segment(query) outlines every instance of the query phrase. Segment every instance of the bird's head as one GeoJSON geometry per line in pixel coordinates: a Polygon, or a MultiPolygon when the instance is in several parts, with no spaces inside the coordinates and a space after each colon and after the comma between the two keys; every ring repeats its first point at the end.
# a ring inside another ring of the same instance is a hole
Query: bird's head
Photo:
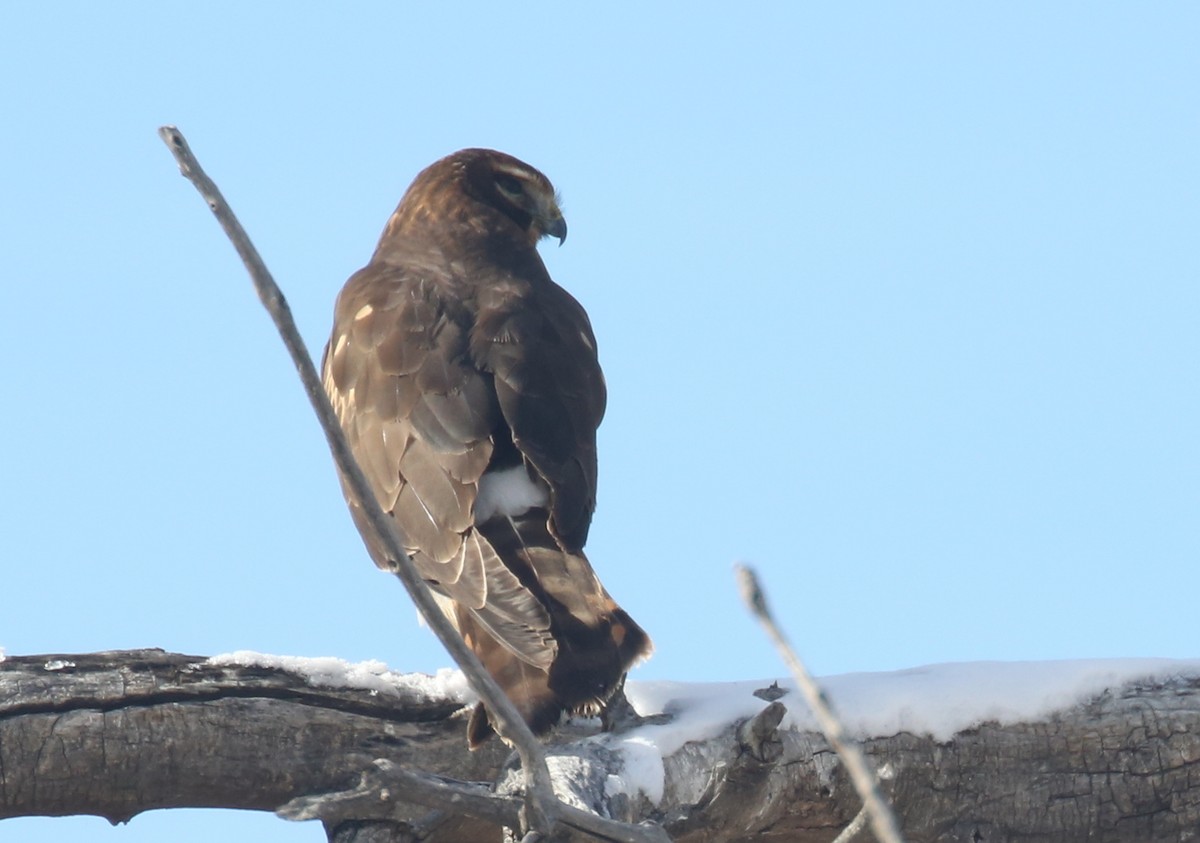
{"type": "Polygon", "coordinates": [[[555,236],[561,244],[566,239],[567,227],[559,206],[559,198],[549,179],[538,170],[514,157],[492,150],[473,149],[456,153],[454,157],[464,156],[466,164],[464,170],[466,190],[476,199],[495,208],[518,224],[527,233],[531,243],[535,244],[544,236],[555,236]]]}
{"type": "Polygon", "coordinates": [[[558,237],[560,244],[566,239],[567,230],[553,185],[540,171],[510,155],[489,149],[464,149],[435,162],[420,173],[406,192],[384,231],[376,256],[384,254],[397,243],[407,243],[404,249],[412,250],[412,242],[441,243],[450,239],[457,243],[456,249],[472,250],[470,244],[505,244],[504,250],[523,242],[531,249],[545,236],[558,237]]]}

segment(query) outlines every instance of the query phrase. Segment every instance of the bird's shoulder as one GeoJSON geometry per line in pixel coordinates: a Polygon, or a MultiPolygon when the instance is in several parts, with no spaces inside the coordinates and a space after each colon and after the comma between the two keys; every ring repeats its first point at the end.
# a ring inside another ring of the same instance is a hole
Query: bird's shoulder
{"type": "Polygon", "coordinates": [[[335,308],[335,332],[352,330],[378,338],[398,327],[408,331],[417,331],[434,327],[439,316],[462,322],[470,318],[474,296],[471,287],[463,283],[461,275],[450,266],[431,261],[406,263],[372,261],[350,277],[339,294],[335,308]]]}

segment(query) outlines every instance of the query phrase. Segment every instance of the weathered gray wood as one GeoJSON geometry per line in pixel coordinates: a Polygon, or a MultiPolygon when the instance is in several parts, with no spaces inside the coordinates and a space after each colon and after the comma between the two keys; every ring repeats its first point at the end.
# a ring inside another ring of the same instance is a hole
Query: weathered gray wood
{"type": "MultiPolygon", "coordinates": [[[[926,736],[903,734],[870,739],[862,747],[884,775],[883,790],[896,808],[909,843],[1117,843],[1189,840],[1200,834],[1200,678],[1177,678],[1161,683],[1136,684],[1110,689],[1096,699],[1040,722],[1011,725],[983,724],[941,744],[926,736]]],[[[666,828],[676,841],[788,841],[792,843],[829,843],[862,807],[841,765],[818,734],[783,731],[781,758],[757,770],[731,729],[719,739],[688,747],[667,760],[668,801],[681,816],[667,818],[666,828]],[[718,767],[701,794],[702,770],[718,767]]],[[[861,840],[874,840],[868,831],[861,840]]]]}
{"type": "MultiPolygon", "coordinates": [[[[508,751],[498,742],[478,754],[466,752],[461,716],[454,701],[309,686],[302,677],[277,669],[208,666],[203,658],[149,651],[9,658],[0,663],[0,817],[89,813],[120,821],[149,808],[212,806],[276,810],[298,797],[328,794],[310,803],[338,843],[412,839],[403,820],[430,817],[428,809],[406,804],[395,780],[380,783],[390,791],[384,800],[363,775],[377,758],[470,782],[493,780],[508,751]],[[75,665],[47,670],[55,660],[75,665]]],[[[1200,828],[1200,679],[1178,679],[1111,689],[1095,700],[1037,723],[979,726],[941,744],[918,734],[884,736],[865,742],[865,753],[887,774],[883,783],[910,843],[972,843],[1184,840],[1200,828]]],[[[665,760],[665,797],[659,805],[606,790],[607,776],[621,776],[622,759],[602,738],[549,747],[556,787],[593,811],[624,820],[662,819],[676,841],[831,841],[861,808],[842,766],[819,735],[776,729],[786,697],[749,722],[733,724],[711,740],[687,745],[665,760]]],[[[428,822],[429,841],[500,840],[499,832],[459,814],[428,822]]],[[[510,775],[499,787],[510,791],[521,782],[510,775]]]]}
{"type": "Polygon", "coordinates": [[[458,702],[407,695],[390,696],[361,690],[312,687],[296,674],[263,668],[207,665],[204,658],[146,650],[131,652],[10,657],[0,663],[0,816],[95,814],[117,823],[148,809],[178,807],[230,807],[273,811],[297,795],[344,789],[356,782],[375,757],[436,770],[466,780],[491,778],[508,751],[501,743],[477,753],[466,753],[458,702]],[[46,670],[60,662],[74,666],[46,670]]]}

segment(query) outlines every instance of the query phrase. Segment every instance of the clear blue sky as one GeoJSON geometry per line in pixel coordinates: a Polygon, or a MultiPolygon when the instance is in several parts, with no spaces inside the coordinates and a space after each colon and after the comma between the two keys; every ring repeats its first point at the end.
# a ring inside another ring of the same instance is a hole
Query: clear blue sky
{"type": "MultiPolygon", "coordinates": [[[[231,4],[24,4],[0,10],[0,170],[6,411],[0,415],[0,643],[11,655],[151,646],[204,655],[239,649],[386,661],[395,668],[428,671],[449,663],[395,584],[370,564],[347,516],[324,443],[282,347],[225,237],[154,132],[176,122],[238,212],[285,291],[314,354],[324,345],[336,290],[369,256],[384,222],[415,172],[465,145],[501,148],[543,169],[562,192],[571,235],[563,248],[543,248],[550,272],[590,310],[611,394],[601,438],[601,487],[588,551],[610,590],[654,636],[658,652],[633,678],[717,681],[772,676],[783,670],[734,596],[732,562],[756,564],[800,649],[816,673],[885,670],[953,660],[1199,655],[1194,612],[1200,585],[1200,91],[1199,13],[1195,4],[873,4],[812,10],[793,3],[734,12],[706,4],[606,5],[602,14],[561,3],[450,11],[382,2],[349,8],[231,4]]],[[[321,841],[320,827],[223,812],[156,813],[111,831],[97,818],[0,822],[0,841],[321,841]]]]}

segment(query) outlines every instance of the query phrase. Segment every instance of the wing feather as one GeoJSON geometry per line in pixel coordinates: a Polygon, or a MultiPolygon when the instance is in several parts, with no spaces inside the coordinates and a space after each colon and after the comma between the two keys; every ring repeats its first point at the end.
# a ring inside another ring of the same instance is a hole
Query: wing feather
{"type": "Polygon", "coordinates": [[[506,302],[482,309],[473,343],[495,378],[494,386],[501,411],[522,456],[537,470],[551,489],[551,531],[567,550],[579,550],[584,546],[596,499],[597,469],[595,434],[605,411],[606,391],[596,352],[596,343],[585,311],[571,295],[547,278],[537,287],[537,296],[521,300],[519,309],[506,302]]]}
{"type": "MultiPolygon", "coordinates": [[[[422,577],[473,615],[508,651],[527,663],[546,670],[557,652],[546,610],[473,526],[473,510],[480,479],[489,466],[494,450],[492,432],[504,423],[491,376],[469,361],[466,330],[456,319],[455,306],[426,272],[416,280],[396,266],[371,264],[352,277],[339,297],[333,335],[324,360],[325,387],[377,499],[398,523],[422,577]]],[[[381,568],[391,567],[381,550],[368,540],[368,548],[381,568]]]]}

